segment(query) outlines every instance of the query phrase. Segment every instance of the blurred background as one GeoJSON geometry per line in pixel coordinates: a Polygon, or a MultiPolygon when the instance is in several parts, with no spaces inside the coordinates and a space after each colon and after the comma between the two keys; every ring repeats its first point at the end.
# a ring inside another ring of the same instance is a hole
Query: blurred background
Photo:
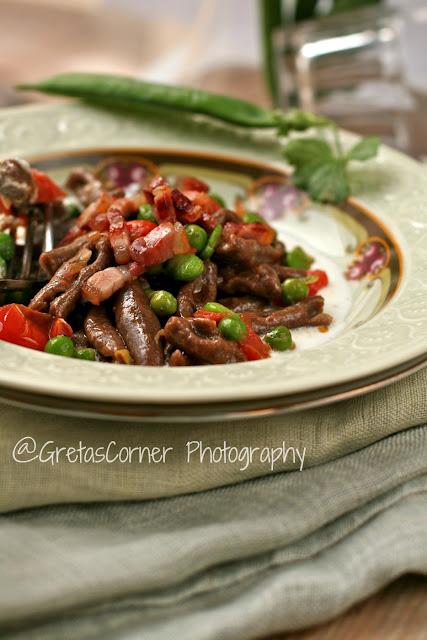
{"type": "Polygon", "coordinates": [[[155,0],[0,0],[0,18],[2,29],[0,64],[0,104],[6,106],[47,98],[16,93],[12,86],[21,81],[33,81],[53,73],[69,70],[88,70],[134,74],[146,79],[191,85],[282,107],[300,106],[330,115],[347,128],[363,133],[379,133],[385,141],[423,160],[427,160],[427,0],[155,0]]]}

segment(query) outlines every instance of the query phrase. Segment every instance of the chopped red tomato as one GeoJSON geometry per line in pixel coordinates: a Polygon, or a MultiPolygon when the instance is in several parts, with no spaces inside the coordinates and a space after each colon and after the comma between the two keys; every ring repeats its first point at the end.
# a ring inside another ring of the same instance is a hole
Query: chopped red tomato
{"type": "MultiPolygon", "coordinates": [[[[246,338],[238,343],[241,350],[247,359],[251,361],[268,358],[270,355],[271,350],[268,344],[263,341],[251,328],[249,322],[245,319],[244,314],[239,314],[246,326],[248,332],[246,338]]],[[[214,312],[201,309],[193,313],[193,317],[211,320],[218,324],[222,319],[230,315],[226,313],[214,312]]]]}
{"type": "Polygon", "coordinates": [[[73,332],[71,326],[64,320],[60,318],[54,318],[48,314],[35,311],[21,304],[9,304],[4,306],[0,307],[0,339],[15,344],[42,351],[50,338],[60,335],[72,336],[73,332]]]}
{"type": "Polygon", "coordinates": [[[326,272],[322,270],[307,270],[307,276],[312,276],[317,278],[317,280],[308,284],[309,291],[308,295],[312,296],[316,295],[319,290],[327,286],[329,282],[328,277],[326,272]]]}
{"type": "Polygon", "coordinates": [[[185,176],[177,179],[177,186],[180,190],[184,191],[205,192],[209,192],[209,185],[197,178],[190,176],[185,176]]]}
{"type": "Polygon", "coordinates": [[[145,236],[154,229],[158,226],[153,222],[148,220],[132,220],[126,222],[126,226],[128,230],[130,237],[132,243],[136,238],[145,236]]]}
{"type": "Polygon", "coordinates": [[[256,240],[260,245],[270,245],[274,241],[275,235],[275,231],[269,226],[260,222],[239,224],[232,222],[227,223],[227,228],[232,228],[233,233],[238,236],[243,238],[256,240]]]}
{"type": "Polygon", "coordinates": [[[33,200],[35,202],[44,204],[48,204],[66,195],[64,191],[46,174],[36,169],[31,169],[32,176],[36,187],[36,191],[33,200]]]}
{"type": "Polygon", "coordinates": [[[49,333],[49,338],[55,337],[59,335],[65,335],[70,337],[73,335],[73,331],[70,325],[62,318],[53,319],[49,333]]]}
{"type": "Polygon", "coordinates": [[[252,361],[257,360],[269,358],[271,350],[268,344],[266,343],[248,326],[248,334],[244,341],[242,341],[238,344],[241,350],[248,360],[252,361]]]}
{"type": "Polygon", "coordinates": [[[229,314],[209,311],[202,309],[196,311],[193,315],[193,317],[199,318],[203,318],[214,321],[214,322],[219,323],[223,318],[228,317],[229,314]]]}
{"type": "Polygon", "coordinates": [[[159,264],[175,255],[187,253],[194,253],[195,249],[190,245],[185,229],[180,223],[165,222],[158,225],[144,237],[136,238],[131,245],[131,256],[134,261],[147,267],[159,264]]]}

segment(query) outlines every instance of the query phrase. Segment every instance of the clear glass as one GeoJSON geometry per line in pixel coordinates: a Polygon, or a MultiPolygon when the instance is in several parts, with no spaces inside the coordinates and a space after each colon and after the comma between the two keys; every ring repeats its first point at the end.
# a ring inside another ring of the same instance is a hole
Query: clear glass
{"type": "Polygon", "coordinates": [[[340,126],[367,135],[374,133],[381,136],[388,143],[407,150],[408,138],[406,115],[414,107],[411,94],[405,84],[402,70],[401,23],[397,12],[382,8],[370,8],[345,13],[304,23],[299,26],[283,29],[274,34],[274,43],[281,94],[282,108],[298,107],[326,115],[334,119],[340,126]]]}

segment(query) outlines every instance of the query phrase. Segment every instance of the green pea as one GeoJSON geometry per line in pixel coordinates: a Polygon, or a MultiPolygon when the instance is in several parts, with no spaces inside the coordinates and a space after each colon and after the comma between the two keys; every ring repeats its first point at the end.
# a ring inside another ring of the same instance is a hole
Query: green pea
{"type": "Polygon", "coordinates": [[[147,288],[144,288],[144,292],[148,299],[151,299],[151,297],[155,292],[154,290],[149,287],[145,287],[147,288]]]}
{"type": "Polygon", "coordinates": [[[0,278],[2,278],[2,279],[7,277],[7,273],[8,267],[6,262],[4,258],[0,256],[0,278]]]}
{"type": "Polygon", "coordinates": [[[79,216],[82,211],[83,211],[83,207],[79,201],[75,196],[68,196],[63,199],[63,204],[69,216],[74,218],[79,216]]]}
{"type": "Polygon", "coordinates": [[[306,253],[300,246],[295,246],[291,251],[287,253],[286,258],[286,262],[287,266],[297,269],[309,269],[314,260],[311,256],[306,253]]]}
{"type": "Polygon", "coordinates": [[[269,331],[264,337],[264,341],[269,344],[272,349],[278,351],[283,351],[293,348],[293,343],[292,336],[290,330],[285,326],[278,326],[269,331]]]}
{"type": "Polygon", "coordinates": [[[219,330],[225,339],[236,341],[240,341],[244,339],[247,335],[247,328],[245,324],[239,317],[235,316],[231,317],[222,318],[218,325],[219,330]]]}
{"type": "Polygon", "coordinates": [[[200,226],[195,224],[191,224],[186,226],[186,232],[190,245],[195,248],[199,252],[203,250],[206,245],[208,238],[206,231],[200,226]]]}
{"type": "Polygon", "coordinates": [[[214,192],[210,193],[209,192],[209,197],[218,203],[222,208],[226,208],[226,204],[224,198],[223,200],[222,196],[214,192]]]}
{"type": "Polygon", "coordinates": [[[256,213],[251,212],[247,212],[243,215],[242,219],[244,223],[254,223],[258,222],[259,223],[268,224],[266,220],[260,215],[256,213]]]}
{"type": "Polygon", "coordinates": [[[150,300],[150,305],[152,309],[157,315],[164,316],[171,316],[176,312],[177,308],[177,301],[175,297],[169,292],[164,290],[159,290],[152,293],[150,300]]]}
{"type": "Polygon", "coordinates": [[[215,302],[207,302],[203,307],[204,310],[209,311],[215,313],[225,313],[231,315],[229,316],[234,316],[238,317],[238,314],[237,314],[233,311],[225,306],[219,303],[215,302]]]}
{"type": "Polygon", "coordinates": [[[220,224],[215,227],[210,235],[206,245],[201,254],[202,259],[205,260],[211,258],[220,239],[223,227],[220,224]]]}
{"type": "Polygon", "coordinates": [[[157,221],[154,215],[153,210],[153,206],[148,203],[144,203],[146,204],[141,205],[138,212],[137,219],[143,220],[147,220],[152,222],[157,223],[157,221]]]}
{"type": "Polygon", "coordinates": [[[166,267],[167,273],[176,280],[185,281],[189,281],[193,280],[202,274],[204,270],[204,263],[200,258],[193,254],[182,254],[175,256],[168,261],[166,267]]]}
{"type": "Polygon", "coordinates": [[[47,343],[44,350],[48,353],[55,355],[63,356],[68,357],[75,357],[76,353],[75,347],[73,341],[69,337],[60,335],[50,339],[47,343]]]}
{"type": "Polygon", "coordinates": [[[283,299],[286,304],[294,304],[307,297],[309,290],[308,286],[302,278],[292,278],[285,280],[282,284],[282,291],[283,299]]]}
{"type": "Polygon", "coordinates": [[[96,359],[96,353],[95,349],[89,348],[80,348],[76,350],[76,357],[79,359],[90,361],[95,361],[96,359]]]}
{"type": "Polygon", "coordinates": [[[7,263],[13,258],[15,249],[15,244],[13,238],[9,234],[4,232],[0,232],[0,255],[7,263]]]}

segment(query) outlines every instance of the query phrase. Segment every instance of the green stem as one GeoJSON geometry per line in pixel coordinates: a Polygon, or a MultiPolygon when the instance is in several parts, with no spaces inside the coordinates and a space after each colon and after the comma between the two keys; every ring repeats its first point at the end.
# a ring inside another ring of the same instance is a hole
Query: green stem
{"type": "Polygon", "coordinates": [[[344,157],[344,153],[342,145],[338,128],[335,123],[334,123],[331,128],[333,133],[335,146],[337,155],[340,159],[344,157]]]}
{"type": "Polygon", "coordinates": [[[264,76],[273,104],[277,107],[279,100],[279,87],[272,35],[274,29],[282,25],[282,4],[281,0],[259,0],[258,4],[259,8],[259,13],[263,58],[264,76]]]}
{"type": "Polygon", "coordinates": [[[316,8],[317,0],[298,0],[296,3],[295,20],[297,22],[310,19],[314,17],[316,8]]]}

